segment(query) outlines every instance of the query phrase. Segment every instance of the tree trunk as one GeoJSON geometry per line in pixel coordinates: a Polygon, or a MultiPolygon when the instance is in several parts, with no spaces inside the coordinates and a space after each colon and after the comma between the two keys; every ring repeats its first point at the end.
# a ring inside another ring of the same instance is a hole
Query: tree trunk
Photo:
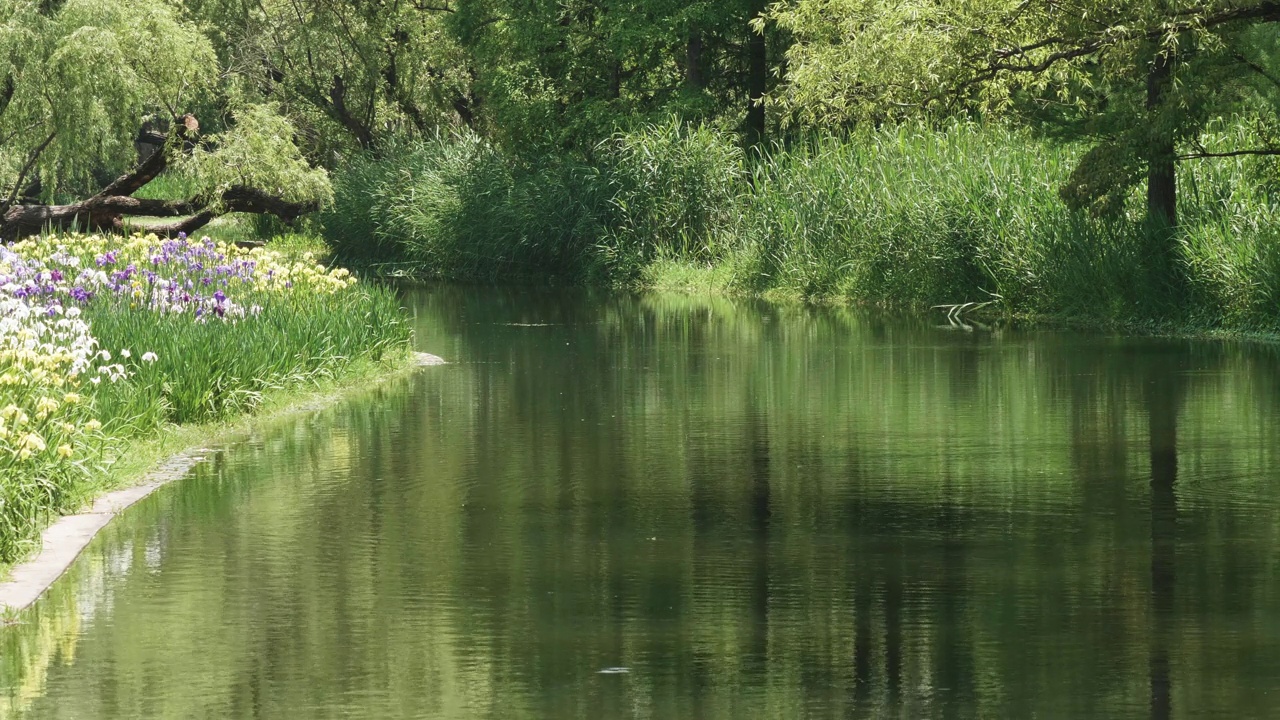
{"type": "Polygon", "coordinates": [[[94,196],[78,202],[62,205],[16,204],[5,209],[0,219],[0,241],[13,241],[49,230],[77,229],[94,232],[124,230],[124,216],[176,217],[183,220],[148,228],[149,232],[168,237],[198,229],[220,215],[231,212],[243,212],[274,215],[287,222],[292,222],[302,215],[319,209],[315,202],[300,203],[288,201],[251,187],[235,186],[214,197],[199,197],[183,200],[138,199],[131,196],[160,175],[167,166],[169,151],[191,152],[199,126],[194,116],[187,115],[175,125],[174,130],[180,142],[171,147],[165,138],[159,139],[160,148],[130,172],[119,177],[94,196]]]}
{"type": "Polygon", "coordinates": [[[701,90],[705,87],[702,68],[703,39],[700,32],[691,29],[687,40],[686,53],[685,80],[688,87],[694,90],[701,90]]]}
{"type": "Polygon", "coordinates": [[[122,195],[99,195],[74,203],[63,205],[15,205],[7,211],[0,222],[0,240],[11,241],[38,234],[43,231],[75,229],[94,232],[124,230],[124,216],[177,217],[190,216],[177,222],[146,228],[157,235],[168,236],[193,232],[221,215],[232,212],[271,214],[288,223],[307,213],[318,209],[318,204],[291,202],[253,188],[237,186],[228,189],[217,199],[164,200],[140,199],[122,195]]]}
{"type": "MultiPolygon", "coordinates": [[[[767,88],[767,49],[765,33],[751,30],[747,48],[748,56],[748,104],[746,122],[746,138],[749,145],[755,146],[765,142],[766,119],[763,101],[767,88]]],[[[758,17],[765,11],[765,2],[761,0],[750,0],[750,20],[758,17]]]]}
{"type": "Polygon", "coordinates": [[[400,108],[421,135],[426,136],[430,129],[428,120],[409,90],[401,85],[397,60],[400,49],[409,43],[408,32],[398,27],[392,34],[385,47],[387,62],[382,71],[389,100],[400,108]]]}
{"type": "MultiPolygon", "coordinates": [[[[1172,136],[1154,138],[1148,150],[1148,170],[1147,201],[1148,219],[1167,229],[1177,228],[1176,175],[1176,150],[1172,136]]],[[[1146,107],[1151,121],[1158,127],[1162,126],[1157,115],[1171,79],[1174,60],[1163,50],[1157,56],[1148,74],[1146,107]]]]}
{"type": "Polygon", "coordinates": [[[478,102],[474,94],[468,92],[467,94],[459,93],[454,96],[452,103],[453,108],[457,114],[460,121],[468,128],[475,129],[476,125],[475,111],[478,102]]]}
{"type": "Polygon", "coordinates": [[[346,103],[346,87],[344,79],[339,75],[334,75],[327,102],[322,100],[318,103],[324,109],[355,138],[362,149],[376,152],[375,139],[371,128],[352,113],[346,103]]]}

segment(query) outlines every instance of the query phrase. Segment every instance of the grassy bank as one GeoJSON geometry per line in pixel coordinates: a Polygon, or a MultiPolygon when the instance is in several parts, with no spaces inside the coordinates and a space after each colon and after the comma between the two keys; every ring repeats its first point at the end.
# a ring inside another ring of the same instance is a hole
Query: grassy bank
{"type": "Polygon", "coordinates": [[[1116,212],[1104,218],[1068,208],[1058,195],[1082,149],[1039,140],[1017,130],[962,124],[940,130],[917,126],[813,140],[751,159],[725,135],[672,123],[618,136],[597,148],[590,161],[507,157],[476,138],[442,138],[405,147],[381,160],[359,159],[336,179],[337,202],[324,219],[326,237],[340,256],[418,275],[485,282],[508,280],[639,285],[833,299],[901,307],[992,301],[991,311],[1096,324],[1270,331],[1280,326],[1280,178],[1274,158],[1242,157],[1180,164],[1181,203],[1176,268],[1161,260],[1160,237],[1145,226],[1139,187],[1116,212]]]}
{"type": "Polygon", "coordinates": [[[244,251],[205,239],[161,241],[153,237],[60,236],[27,241],[1,251],[0,385],[0,563],[10,562],[32,549],[38,529],[56,514],[72,511],[122,476],[116,462],[174,426],[223,422],[261,408],[267,398],[289,394],[367,370],[388,358],[404,357],[410,333],[390,290],[356,283],[344,270],[326,270],[305,253],[295,258],[263,249],[244,251]]]}

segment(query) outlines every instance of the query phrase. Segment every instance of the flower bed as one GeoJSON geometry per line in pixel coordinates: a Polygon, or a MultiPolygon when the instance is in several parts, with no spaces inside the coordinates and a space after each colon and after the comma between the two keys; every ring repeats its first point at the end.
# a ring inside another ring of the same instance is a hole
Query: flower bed
{"type": "Polygon", "coordinates": [[[307,254],[294,258],[263,248],[244,250],[209,240],[67,235],[28,240],[0,250],[0,562],[11,561],[27,549],[39,525],[51,514],[72,510],[96,490],[106,462],[127,441],[170,422],[201,422],[252,410],[265,392],[333,377],[357,358],[379,359],[386,351],[406,346],[410,332],[388,290],[361,285],[343,269],[326,269],[307,254]]]}

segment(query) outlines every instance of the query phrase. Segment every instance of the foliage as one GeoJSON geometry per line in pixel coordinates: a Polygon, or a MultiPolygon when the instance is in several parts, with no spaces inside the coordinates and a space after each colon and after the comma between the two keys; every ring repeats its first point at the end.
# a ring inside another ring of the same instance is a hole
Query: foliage
{"type": "Polygon", "coordinates": [[[280,104],[305,132],[313,160],[355,148],[371,150],[396,132],[423,132],[448,124],[454,101],[462,97],[468,78],[466,60],[445,30],[441,12],[423,8],[425,2],[355,3],[320,0],[269,0],[251,4],[234,0],[199,0],[185,4],[187,13],[207,26],[223,62],[234,74],[246,94],[280,104]]]}
{"type": "Polygon", "coordinates": [[[738,1],[723,3],[674,3],[669,0],[629,0],[619,3],[591,3],[513,2],[509,0],[474,0],[460,3],[449,25],[470,58],[490,137],[511,151],[570,149],[584,154],[619,129],[631,129],[676,112],[687,121],[719,121],[729,128],[739,126],[747,103],[747,52],[753,3],[738,1]]]}
{"type": "MultiPolygon", "coordinates": [[[[1010,108],[1025,98],[1035,98],[1037,104],[1087,108],[1104,97],[1125,102],[1126,87],[1135,82],[1143,87],[1135,106],[1145,101],[1145,84],[1154,57],[1165,52],[1191,63],[1175,89],[1178,99],[1173,103],[1183,114],[1209,99],[1196,94],[1215,92],[1220,99],[1238,99],[1247,88],[1260,93],[1269,84],[1264,73],[1238,66],[1260,58],[1260,32],[1252,23],[1279,19],[1266,2],[1210,3],[1128,1],[1035,5],[1005,0],[913,0],[904,3],[881,0],[800,0],[771,6],[770,17],[793,33],[795,40],[788,53],[787,101],[804,119],[821,124],[880,118],[969,103],[988,112],[1010,108]],[[1229,86],[1212,88],[1206,83],[1223,81],[1214,67],[1237,65],[1229,86]]],[[[1125,113],[1138,110],[1126,104],[1125,113]]]]}
{"type": "Polygon", "coordinates": [[[327,171],[310,166],[292,139],[292,125],[270,105],[244,105],[233,113],[234,123],[227,129],[208,138],[208,145],[216,149],[197,148],[173,169],[176,174],[187,178],[198,191],[216,197],[236,186],[253,187],[290,202],[328,202],[333,198],[327,171]]]}
{"type": "MultiPolygon", "coordinates": [[[[243,3],[236,0],[200,0],[185,4],[187,14],[206,24],[223,63],[254,98],[280,103],[308,136],[313,158],[329,162],[334,152],[345,155],[354,149],[386,154],[404,137],[420,140],[466,127],[510,152],[555,151],[584,155],[615,132],[676,113],[689,120],[713,122],[729,130],[741,126],[748,104],[754,33],[747,24],[764,7],[760,0],[678,3],[667,0],[628,0],[622,3],[562,3],[498,0],[362,3],[302,0],[243,3]]],[[[764,77],[764,45],[759,45],[759,73],[764,77]]]]}
{"type": "Polygon", "coordinates": [[[40,177],[50,193],[66,182],[74,186],[89,184],[101,168],[117,170],[132,164],[133,141],[144,118],[153,111],[180,116],[196,94],[208,91],[217,79],[214,48],[199,29],[178,17],[172,4],[159,0],[70,0],[55,4],[25,0],[10,0],[0,6],[0,98],[0,186],[7,194],[24,190],[14,184],[40,177]],[[21,172],[33,160],[35,173],[21,172]]]}
{"type": "Polygon", "coordinates": [[[331,195],[326,174],[309,166],[295,142],[294,124],[281,115],[279,105],[249,101],[233,75],[223,74],[214,46],[201,26],[187,18],[178,6],[168,1],[70,0],[54,3],[14,0],[0,7],[0,217],[7,238],[21,237],[39,231],[40,226],[109,228],[117,225],[121,214],[194,215],[193,223],[174,227],[191,228],[228,209],[218,203],[229,189],[276,202],[236,208],[256,212],[277,212],[284,202],[313,208],[331,195]],[[118,210],[78,212],[75,205],[64,218],[42,213],[44,204],[66,204],[86,196],[100,202],[131,195],[155,177],[162,165],[144,173],[142,161],[158,152],[166,160],[173,155],[192,154],[173,171],[183,174],[191,192],[170,205],[137,203],[118,210]],[[210,121],[202,138],[196,111],[210,121]],[[113,179],[136,167],[130,179],[108,185],[113,179]]]}

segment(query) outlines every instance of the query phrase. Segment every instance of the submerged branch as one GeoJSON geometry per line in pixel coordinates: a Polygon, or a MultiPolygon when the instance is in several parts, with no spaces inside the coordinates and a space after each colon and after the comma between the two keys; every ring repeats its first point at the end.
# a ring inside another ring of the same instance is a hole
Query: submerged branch
{"type": "Polygon", "coordinates": [[[1243,156],[1280,156],[1280,148],[1263,148],[1261,149],[1249,149],[1218,153],[1206,152],[1200,152],[1176,156],[1180,160],[1210,158],[1221,158],[1243,156]]]}

